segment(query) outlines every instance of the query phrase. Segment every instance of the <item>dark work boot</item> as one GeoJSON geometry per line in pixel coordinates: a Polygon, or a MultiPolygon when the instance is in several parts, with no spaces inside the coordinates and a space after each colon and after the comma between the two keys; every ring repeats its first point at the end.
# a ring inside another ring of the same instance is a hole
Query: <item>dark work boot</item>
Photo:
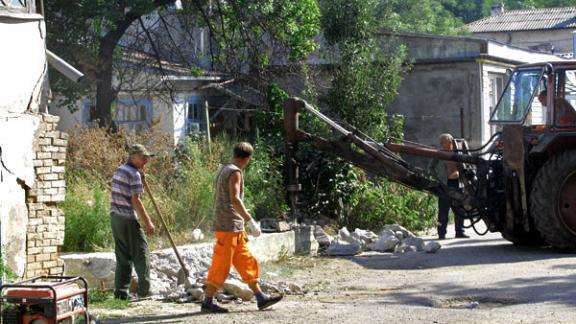
{"type": "Polygon", "coordinates": [[[228,309],[221,307],[215,303],[213,302],[213,298],[206,297],[204,301],[201,306],[201,312],[204,313],[229,313],[228,309]]]}
{"type": "Polygon", "coordinates": [[[261,296],[257,295],[257,305],[259,310],[263,310],[275,304],[281,300],[283,299],[283,295],[275,296],[274,297],[263,294],[261,296]]]}
{"type": "Polygon", "coordinates": [[[230,311],[229,310],[218,305],[214,303],[210,304],[207,304],[203,303],[201,307],[201,312],[204,313],[227,313],[230,311]]]}

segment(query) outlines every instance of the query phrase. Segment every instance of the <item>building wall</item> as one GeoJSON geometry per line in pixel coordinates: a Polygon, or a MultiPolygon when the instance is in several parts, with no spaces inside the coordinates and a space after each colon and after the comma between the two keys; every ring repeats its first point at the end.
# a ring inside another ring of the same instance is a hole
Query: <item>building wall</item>
{"type": "Polygon", "coordinates": [[[56,203],[63,200],[65,187],[63,178],[66,143],[66,135],[53,132],[58,119],[45,114],[49,90],[45,49],[45,23],[40,15],[32,14],[11,14],[0,10],[0,43],[2,47],[0,54],[0,88],[2,92],[0,99],[0,227],[2,255],[8,267],[20,277],[41,273],[62,274],[62,263],[58,259],[58,248],[62,245],[64,236],[64,219],[62,211],[56,207],[56,203]]]}
{"type": "Polygon", "coordinates": [[[479,64],[475,62],[455,62],[451,63],[429,64],[419,64],[414,66],[411,72],[407,74],[400,87],[398,96],[388,109],[388,113],[401,114],[405,116],[404,129],[405,139],[428,145],[438,146],[438,136],[442,133],[450,133],[459,138],[464,138],[473,146],[479,145],[482,139],[481,110],[480,100],[481,88],[481,75],[479,64]]]}
{"type": "Polygon", "coordinates": [[[536,47],[540,46],[540,50],[544,52],[549,52],[549,45],[554,46],[554,53],[558,54],[567,53],[573,53],[572,31],[576,31],[576,29],[562,29],[560,30],[538,31],[498,32],[500,33],[475,33],[474,36],[484,39],[490,39],[505,44],[513,45],[525,49],[533,49],[538,50],[536,47]]]}

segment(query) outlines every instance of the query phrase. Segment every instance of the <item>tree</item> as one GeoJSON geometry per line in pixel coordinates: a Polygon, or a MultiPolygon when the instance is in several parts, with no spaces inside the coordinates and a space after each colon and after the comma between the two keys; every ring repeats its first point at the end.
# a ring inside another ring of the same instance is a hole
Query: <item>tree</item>
{"type": "MultiPolygon", "coordinates": [[[[154,14],[160,17],[168,12],[179,16],[181,21],[196,26],[205,26],[209,28],[211,40],[211,55],[214,69],[226,73],[240,72],[244,66],[249,66],[251,71],[257,71],[268,62],[270,53],[279,48],[284,49],[290,59],[299,60],[315,49],[314,39],[318,31],[318,8],[314,0],[283,1],[275,0],[233,0],[223,1],[201,0],[190,0],[182,1],[183,10],[175,12],[173,6],[169,12],[166,6],[175,4],[175,0],[160,0],[100,1],[90,0],[46,0],[47,13],[48,46],[71,62],[81,67],[90,81],[88,86],[72,86],[61,79],[54,82],[55,91],[67,94],[74,99],[85,94],[91,87],[96,89],[96,117],[102,126],[112,125],[111,106],[118,92],[113,83],[115,65],[122,57],[122,49],[117,46],[130,28],[140,28],[149,43],[146,47],[159,63],[165,49],[157,46],[160,42],[147,28],[143,20],[144,16],[154,14]]],[[[188,58],[180,56],[181,63],[189,65],[188,58]]],[[[192,44],[172,44],[176,49],[192,44]]],[[[186,33],[185,28],[189,26],[184,25],[179,31],[186,33]]]]}
{"type": "Polygon", "coordinates": [[[380,0],[375,9],[376,18],[380,23],[380,27],[392,31],[397,31],[429,33],[449,35],[454,35],[460,33],[460,28],[462,24],[461,20],[453,15],[443,4],[443,0],[380,0]]]}

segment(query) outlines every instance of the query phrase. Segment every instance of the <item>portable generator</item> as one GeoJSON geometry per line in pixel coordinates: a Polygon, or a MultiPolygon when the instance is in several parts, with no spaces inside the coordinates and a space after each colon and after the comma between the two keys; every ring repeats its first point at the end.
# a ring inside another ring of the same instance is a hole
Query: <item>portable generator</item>
{"type": "Polygon", "coordinates": [[[0,309],[2,316],[2,323],[11,324],[46,324],[69,323],[90,323],[87,303],[88,299],[88,288],[86,280],[82,277],[52,276],[42,275],[12,284],[5,284],[0,287],[0,309]]]}

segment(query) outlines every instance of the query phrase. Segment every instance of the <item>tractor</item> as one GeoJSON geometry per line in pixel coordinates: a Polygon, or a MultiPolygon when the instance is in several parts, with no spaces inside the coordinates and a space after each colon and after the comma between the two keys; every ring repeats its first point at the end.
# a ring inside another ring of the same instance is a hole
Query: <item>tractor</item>
{"type": "Polygon", "coordinates": [[[292,214],[296,215],[297,199],[299,189],[297,151],[300,142],[307,142],[319,150],[343,159],[366,171],[370,175],[383,177],[411,188],[447,198],[451,201],[452,207],[460,213],[480,235],[489,232],[500,232],[504,238],[516,244],[527,245],[549,245],[562,250],[576,250],[576,109],[576,61],[559,61],[518,66],[509,73],[508,82],[489,120],[495,132],[487,143],[478,148],[471,149],[464,139],[454,139],[454,150],[443,150],[420,144],[394,139],[379,143],[352,126],[335,122],[302,99],[290,98],[284,102],[285,153],[287,172],[287,189],[292,214]],[[404,155],[409,155],[456,162],[459,170],[461,188],[455,189],[444,184],[428,172],[406,161],[404,155]],[[301,112],[311,113],[327,123],[338,136],[324,138],[299,129],[299,116],[301,112]],[[486,230],[480,233],[475,225],[482,220],[486,224],[486,230]]]}

